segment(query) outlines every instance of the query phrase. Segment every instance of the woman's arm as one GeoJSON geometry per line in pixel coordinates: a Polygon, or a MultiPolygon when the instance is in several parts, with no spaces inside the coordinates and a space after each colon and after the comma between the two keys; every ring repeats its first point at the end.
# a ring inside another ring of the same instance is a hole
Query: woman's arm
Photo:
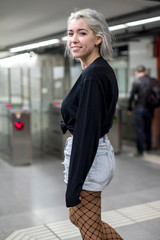
{"type": "Polygon", "coordinates": [[[77,206],[80,202],[79,196],[82,190],[82,187],[88,172],[92,164],[97,151],[98,144],[100,136],[102,116],[102,109],[103,105],[102,96],[102,91],[101,87],[97,82],[97,81],[93,79],[85,80],[81,85],[79,97],[79,105],[74,129],[74,133],[72,149],[70,163],[68,184],[66,194],[66,203],[67,207],[77,206]]]}

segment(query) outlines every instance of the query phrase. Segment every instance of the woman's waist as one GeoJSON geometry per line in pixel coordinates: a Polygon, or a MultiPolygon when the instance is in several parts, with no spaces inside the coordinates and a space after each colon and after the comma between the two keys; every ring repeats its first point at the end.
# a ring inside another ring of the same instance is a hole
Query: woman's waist
{"type": "MultiPolygon", "coordinates": [[[[99,144],[102,143],[106,143],[109,139],[107,134],[104,135],[104,136],[99,139],[99,144]]],[[[73,138],[75,136],[71,133],[69,133],[69,138],[73,138]]]]}

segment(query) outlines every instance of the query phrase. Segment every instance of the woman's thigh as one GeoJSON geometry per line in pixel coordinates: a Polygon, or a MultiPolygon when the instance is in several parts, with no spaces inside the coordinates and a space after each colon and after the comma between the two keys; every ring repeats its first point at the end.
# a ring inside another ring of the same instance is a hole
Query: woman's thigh
{"type": "Polygon", "coordinates": [[[70,208],[70,219],[72,223],[78,227],[81,233],[82,237],[82,239],[88,240],[89,239],[97,240],[102,239],[102,233],[103,231],[101,221],[101,192],[87,191],[82,191],[81,194],[81,202],[79,205],[70,208]]]}
{"type": "Polygon", "coordinates": [[[74,218],[81,222],[80,219],[81,218],[83,218],[84,221],[89,221],[89,220],[93,221],[97,221],[97,220],[101,219],[101,192],[88,191],[82,190],[80,197],[81,198],[81,202],[79,205],[70,208],[70,214],[74,215],[74,218]]]}

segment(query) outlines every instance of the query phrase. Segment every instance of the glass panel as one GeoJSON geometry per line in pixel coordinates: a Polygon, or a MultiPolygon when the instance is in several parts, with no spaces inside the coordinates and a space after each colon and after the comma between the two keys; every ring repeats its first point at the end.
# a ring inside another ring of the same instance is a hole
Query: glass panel
{"type": "Polygon", "coordinates": [[[118,82],[119,88],[119,92],[125,94],[126,92],[126,69],[124,68],[118,68],[117,70],[118,82]]]}
{"type": "Polygon", "coordinates": [[[10,143],[9,139],[10,141],[9,130],[9,123],[8,112],[9,110],[7,108],[7,104],[5,103],[0,103],[0,151],[2,154],[3,152],[5,156],[9,154],[10,150],[10,143]]]}
{"type": "Polygon", "coordinates": [[[82,71],[80,61],[74,60],[71,64],[70,70],[71,82],[71,87],[72,87],[80,75],[82,71]]]}
{"type": "Polygon", "coordinates": [[[114,59],[110,64],[113,68],[115,72],[117,78],[119,90],[119,97],[121,98],[125,98],[127,96],[128,86],[128,62],[127,58],[116,58],[118,59],[114,59]]]}
{"type": "Polygon", "coordinates": [[[24,69],[23,70],[22,80],[23,88],[23,102],[25,105],[29,105],[30,101],[29,96],[29,84],[28,69],[26,68],[24,69]]]}
{"type": "Polygon", "coordinates": [[[42,99],[42,127],[43,145],[43,149],[44,151],[48,151],[49,149],[49,136],[50,132],[49,123],[50,105],[52,98],[52,69],[50,61],[45,61],[42,68],[42,87],[41,91],[42,99]]]}
{"type": "Polygon", "coordinates": [[[64,80],[65,76],[64,61],[64,57],[60,55],[56,55],[55,57],[54,55],[53,62],[53,67],[52,71],[53,77],[53,99],[63,99],[65,84],[64,80]]]}
{"type": "Polygon", "coordinates": [[[3,102],[7,102],[9,101],[9,97],[8,82],[8,69],[3,67],[4,68],[0,68],[0,102],[5,101],[3,102]]]}
{"type": "Polygon", "coordinates": [[[20,103],[22,102],[21,87],[22,87],[21,84],[21,69],[19,68],[11,68],[10,72],[11,86],[11,102],[14,103],[20,103]]]}
{"type": "Polygon", "coordinates": [[[10,135],[9,130],[10,130],[9,126],[10,122],[10,120],[8,116],[9,112],[9,109],[7,108],[7,104],[9,104],[9,89],[8,82],[9,72],[8,68],[2,67],[4,68],[0,68],[0,151],[2,155],[3,153],[5,158],[11,154],[10,135]]]}
{"type": "Polygon", "coordinates": [[[30,74],[31,92],[31,126],[32,140],[32,144],[35,149],[35,147],[39,149],[41,148],[41,91],[40,93],[41,85],[41,71],[40,67],[35,67],[30,69],[30,74]]]}

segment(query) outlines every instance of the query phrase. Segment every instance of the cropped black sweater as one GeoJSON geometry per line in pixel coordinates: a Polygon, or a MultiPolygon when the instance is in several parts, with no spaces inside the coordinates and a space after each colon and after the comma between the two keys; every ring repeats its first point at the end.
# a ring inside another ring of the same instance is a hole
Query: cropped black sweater
{"type": "Polygon", "coordinates": [[[78,205],[80,202],[79,198],[83,184],[95,157],[97,151],[99,140],[102,137],[108,132],[112,125],[114,115],[118,96],[118,90],[116,77],[111,67],[102,57],[99,57],[83,71],[70,91],[63,101],[61,109],[63,120],[61,123],[61,128],[64,135],[68,129],[73,136],[73,142],[70,161],[68,183],[66,193],[66,206],[70,207],[78,205]]]}

